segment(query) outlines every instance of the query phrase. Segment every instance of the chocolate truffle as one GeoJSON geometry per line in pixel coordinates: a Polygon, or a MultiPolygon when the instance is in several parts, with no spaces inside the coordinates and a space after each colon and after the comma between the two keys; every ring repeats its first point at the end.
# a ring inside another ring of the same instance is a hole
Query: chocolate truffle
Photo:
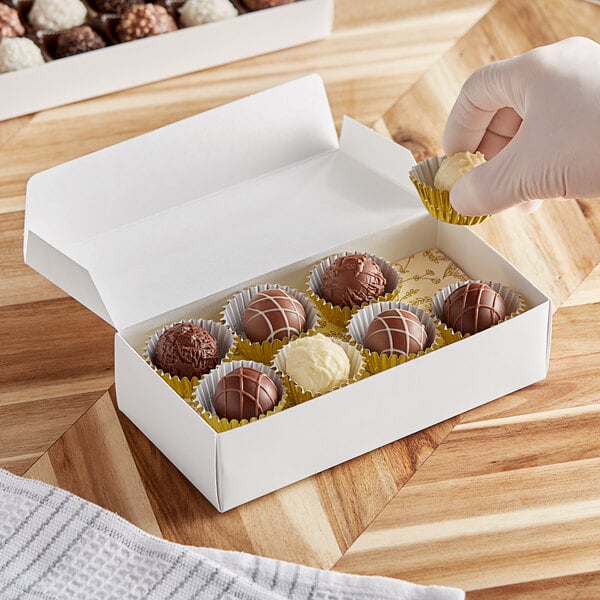
{"type": "Polygon", "coordinates": [[[166,373],[174,376],[191,378],[201,376],[207,373],[219,363],[219,351],[216,339],[205,329],[192,323],[179,323],[166,330],[159,338],[156,347],[153,360],[154,365],[166,373]]]}
{"type": "Polygon", "coordinates": [[[20,20],[18,13],[15,9],[8,6],[0,2],[0,41],[4,38],[10,38],[22,36],[25,32],[23,25],[20,20]]]}
{"type": "Polygon", "coordinates": [[[305,330],[306,319],[305,310],[301,303],[292,295],[282,289],[272,289],[261,292],[254,295],[245,310],[243,316],[243,326],[246,337],[253,342],[273,341],[275,338],[280,340],[298,335],[305,330]]]}
{"type": "Polygon", "coordinates": [[[38,29],[53,31],[59,31],[82,25],[85,21],[87,17],[87,10],[84,4],[79,0],[35,0],[31,9],[28,15],[28,19],[32,26],[38,29]]]}
{"type": "Polygon", "coordinates": [[[288,376],[305,390],[317,394],[325,393],[344,382],[348,380],[350,372],[350,361],[344,349],[329,338],[321,334],[317,334],[295,340],[289,344],[285,359],[285,371],[288,376]]]}
{"type": "Polygon", "coordinates": [[[0,73],[19,70],[43,64],[44,60],[40,48],[29,38],[3,38],[0,42],[0,73]]]}
{"type": "Polygon", "coordinates": [[[242,0],[246,8],[251,11],[260,10],[273,7],[291,3],[296,0],[242,0]]]}
{"type": "Polygon", "coordinates": [[[427,334],[423,324],[416,315],[406,310],[392,309],[382,312],[373,319],[366,332],[364,340],[364,346],[372,351],[390,356],[415,354],[423,350],[427,344],[427,334]]]}
{"type": "Polygon", "coordinates": [[[139,4],[131,7],[123,14],[119,23],[116,28],[116,32],[118,37],[121,42],[125,42],[174,31],[178,28],[173,18],[164,7],[154,4],[139,4]]]}
{"type": "Polygon", "coordinates": [[[339,256],[323,274],[321,285],[321,297],[334,305],[351,307],[377,298],[383,295],[385,290],[386,279],[377,263],[367,256],[360,254],[339,256]]]}
{"type": "Polygon", "coordinates": [[[238,15],[238,11],[229,0],[187,0],[179,10],[180,18],[182,24],[187,27],[194,26],[207,23],[234,17],[238,15]]]}
{"type": "Polygon", "coordinates": [[[440,190],[446,190],[449,192],[458,179],[474,168],[486,162],[484,155],[480,152],[473,153],[467,152],[463,152],[449,156],[443,160],[434,178],[434,187],[440,190]]]}
{"type": "Polygon", "coordinates": [[[248,367],[239,367],[223,377],[217,385],[213,402],[216,414],[221,418],[234,419],[238,420],[256,418],[274,408],[279,402],[278,390],[276,384],[264,372],[248,367]]]}
{"type": "Polygon", "coordinates": [[[55,54],[57,58],[62,58],[105,47],[105,43],[101,36],[95,32],[92,28],[86,25],[74,28],[61,32],[57,38],[55,54]]]}
{"type": "Polygon", "coordinates": [[[101,13],[107,13],[121,15],[128,9],[134,5],[139,4],[143,4],[145,0],[95,0],[93,3],[97,11],[101,13]]]}
{"type": "Polygon", "coordinates": [[[505,318],[506,312],[504,301],[501,295],[484,283],[468,282],[452,292],[446,299],[443,306],[443,322],[456,331],[466,334],[473,334],[486,329],[496,324],[505,318]]]}

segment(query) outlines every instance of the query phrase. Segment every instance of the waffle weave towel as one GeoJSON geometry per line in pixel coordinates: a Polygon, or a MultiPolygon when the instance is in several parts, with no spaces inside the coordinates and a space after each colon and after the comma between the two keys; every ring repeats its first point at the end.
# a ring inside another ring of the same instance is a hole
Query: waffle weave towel
{"type": "Polygon", "coordinates": [[[52,600],[137,600],[141,599],[270,600],[297,599],[312,600],[459,600],[464,598],[463,591],[442,587],[425,587],[387,578],[354,576],[324,571],[241,553],[183,546],[151,536],[116,515],[67,492],[36,481],[20,478],[0,469],[0,598],[4,600],[25,599],[52,600]]]}

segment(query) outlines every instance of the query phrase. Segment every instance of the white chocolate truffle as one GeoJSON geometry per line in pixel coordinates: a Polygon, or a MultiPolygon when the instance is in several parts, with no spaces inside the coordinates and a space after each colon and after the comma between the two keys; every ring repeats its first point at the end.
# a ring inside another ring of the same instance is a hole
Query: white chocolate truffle
{"type": "Polygon", "coordinates": [[[28,20],[35,28],[44,30],[55,31],[59,31],[82,25],[86,21],[87,15],[87,10],[84,4],[79,0],[35,0],[28,16],[28,20]]]}
{"type": "Polygon", "coordinates": [[[17,37],[19,38],[3,38],[0,42],[0,73],[19,70],[43,64],[44,60],[40,48],[30,39],[17,37]]]}
{"type": "Polygon", "coordinates": [[[341,346],[322,334],[301,338],[291,343],[286,356],[286,371],[290,378],[307,391],[317,394],[325,393],[344,382],[348,380],[350,372],[350,362],[348,356],[341,346]]]}
{"type": "Polygon", "coordinates": [[[238,11],[229,0],[187,0],[179,10],[181,22],[184,26],[189,27],[230,18],[234,17],[238,15],[238,11]]]}
{"type": "Polygon", "coordinates": [[[446,190],[449,192],[458,179],[474,168],[486,162],[484,155],[480,152],[472,153],[468,152],[464,152],[449,156],[443,160],[434,179],[434,187],[440,190],[446,190]]]}

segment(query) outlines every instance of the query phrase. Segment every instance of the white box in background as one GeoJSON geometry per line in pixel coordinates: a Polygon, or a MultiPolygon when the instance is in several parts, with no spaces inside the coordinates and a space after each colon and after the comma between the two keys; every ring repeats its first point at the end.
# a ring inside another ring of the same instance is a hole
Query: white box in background
{"type": "Polygon", "coordinates": [[[331,34],[333,23],[334,0],[300,0],[291,4],[243,14],[233,18],[179,30],[51,61],[36,67],[0,74],[0,121],[14,117],[212,67],[326,38],[331,34]]]}
{"type": "Polygon", "coordinates": [[[545,378],[548,364],[551,316],[549,299],[494,250],[468,228],[439,223],[426,213],[407,175],[413,161],[410,152],[347,117],[338,141],[321,78],[310,76],[179,122],[35,175],[28,183],[25,228],[25,261],[115,327],[115,374],[119,407],[221,512],[545,378]],[[277,282],[302,288],[308,269],[316,260],[339,250],[363,250],[394,260],[436,246],[472,277],[499,281],[521,292],[529,308],[524,314],[464,340],[255,423],[218,434],[145,363],[140,353],[149,335],[163,324],[186,317],[215,317],[227,298],[239,289],[261,282],[277,282]]]}

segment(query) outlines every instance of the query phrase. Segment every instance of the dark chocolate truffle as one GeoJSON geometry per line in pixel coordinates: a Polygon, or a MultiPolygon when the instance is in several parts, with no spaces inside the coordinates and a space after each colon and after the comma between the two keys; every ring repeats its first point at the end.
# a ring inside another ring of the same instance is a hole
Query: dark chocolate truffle
{"type": "Polygon", "coordinates": [[[253,11],[260,10],[273,7],[291,3],[297,0],[243,0],[244,5],[248,10],[253,11]]]}
{"type": "Polygon", "coordinates": [[[365,335],[364,342],[365,347],[372,351],[390,356],[415,354],[423,350],[427,344],[427,334],[423,324],[416,315],[406,310],[391,309],[382,312],[376,316],[370,324],[365,335]]]}
{"type": "Polygon", "coordinates": [[[277,385],[264,373],[256,369],[248,367],[239,367],[226,375],[218,382],[213,403],[216,414],[222,418],[241,420],[259,416],[274,408],[279,402],[277,385]]]}
{"type": "Polygon", "coordinates": [[[7,38],[18,37],[24,35],[25,31],[24,27],[19,17],[17,10],[16,10],[0,2],[0,40],[7,38]]]}
{"type": "Polygon", "coordinates": [[[155,366],[165,372],[175,376],[189,378],[202,376],[216,366],[219,361],[219,351],[216,339],[205,329],[192,323],[180,323],[168,329],[161,335],[157,343],[153,361],[155,366]]]}
{"type": "Polygon", "coordinates": [[[360,254],[339,256],[330,267],[324,272],[321,283],[321,296],[326,300],[334,305],[351,307],[377,298],[383,295],[385,290],[386,279],[378,265],[370,257],[360,254]]]}
{"type": "Polygon", "coordinates": [[[116,28],[116,32],[118,37],[121,42],[125,42],[174,31],[178,28],[173,18],[162,5],[150,4],[138,4],[131,7],[123,14],[119,23],[116,28]]]}
{"type": "Polygon", "coordinates": [[[132,6],[138,4],[143,4],[145,0],[94,0],[93,4],[94,4],[97,11],[101,13],[107,13],[121,15],[132,6]]]}
{"type": "Polygon", "coordinates": [[[443,322],[456,331],[466,334],[473,334],[486,329],[496,324],[505,318],[506,312],[504,301],[501,295],[486,284],[475,282],[468,282],[452,292],[446,299],[443,306],[443,322]]]}
{"type": "Polygon", "coordinates": [[[298,335],[305,330],[306,319],[305,310],[301,303],[292,295],[281,289],[272,289],[258,293],[253,297],[244,311],[243,320],[244,333],[251,342],[273,341],[275,338],[280,340],[298,335]]]}
{"type": "Polygon", "coordinates": [[[74,28],[61,32],[57,38],[55,54],[57,58],[62,58],[105,47],[105,43],[101,36],[95,32],[92,28],[86,25],[74,28]]]}

